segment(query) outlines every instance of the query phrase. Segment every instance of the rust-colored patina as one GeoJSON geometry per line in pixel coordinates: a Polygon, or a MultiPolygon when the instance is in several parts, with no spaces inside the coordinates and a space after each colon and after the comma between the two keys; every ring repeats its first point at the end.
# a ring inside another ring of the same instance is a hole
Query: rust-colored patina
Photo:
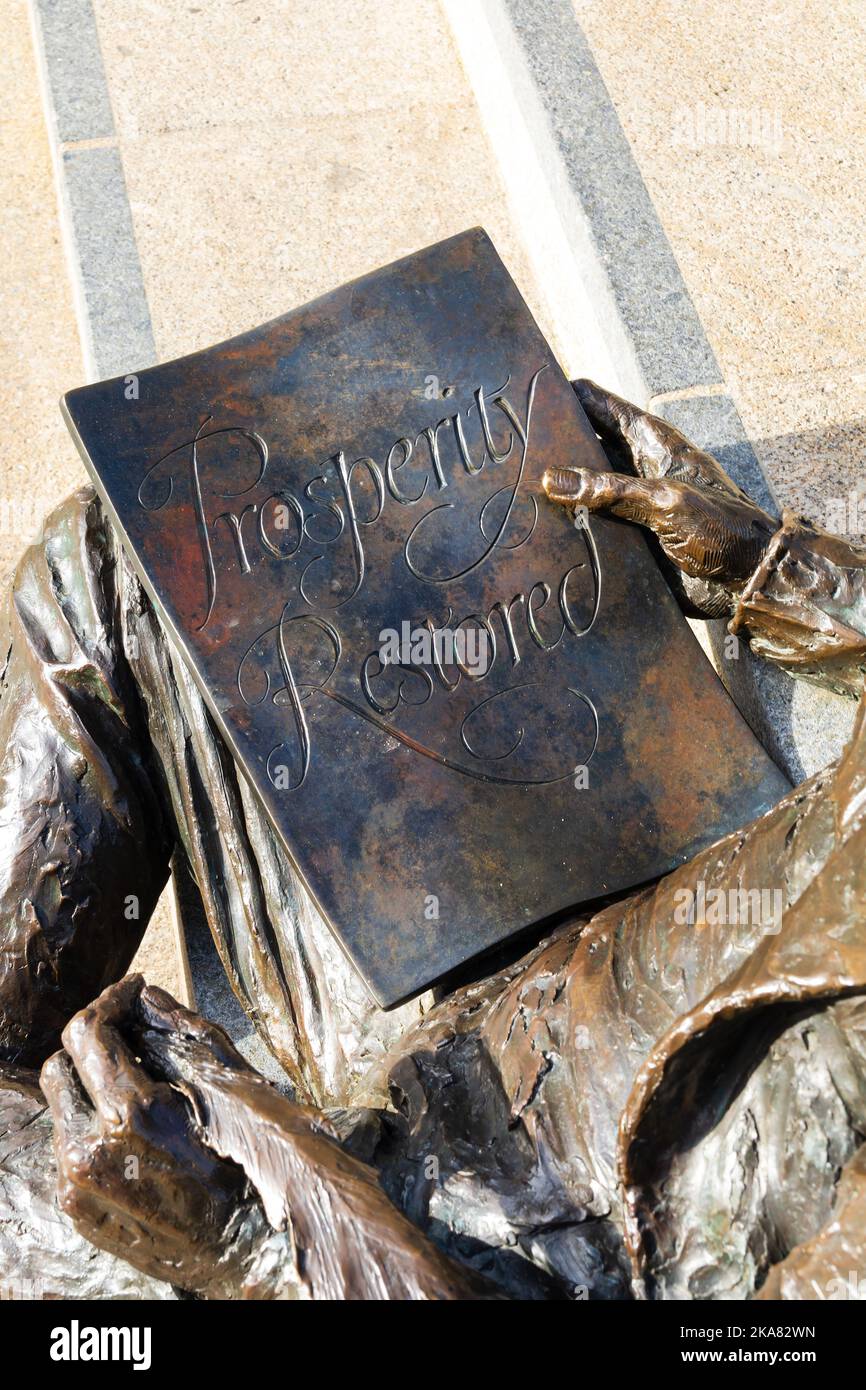
{"type": "Polygon", "coordinates": [[[164,624],[184,653],[218,725],[312,894],[381,1004],[393,1005],[496,943],[557,912],[661,874],[775,803],[788,785],[755,740],[702,655],[640,534],[617,521],[595,516],[578,532],[540,488],[545,469],[607,467],[595,434],[489,238],[476,229],[429,248],[220,346],[139,374],[70,392],[65,417],[164,624]],[[565,825],[578,828],[565,855],[554,850],[565,825]]]}
{"type": "MultiPolygon", "coordinates": [[[[0,675],[0,864],[0,1267],[5,1285],[50,1297],[172,1297],[172,1286],[206,1298],[487,1299],[495,1289],[513,1299],[833,1299],[860,1297],[866,1265],[866,702],[866,550],[787,515],[743,579],[744,514],[719,466],[664,422],[584,381],[574,385],[591,421],[628,471],[597,495],[583,469],[546,478],[552,494],[591,511],[631,503],[671,560],[708,587],[703,601],[775,663],[862,701],[841,760],[661,880],[562,921],[539,943],[512,943],[460,988],[379,1010],[300,887],[256,798],[237,773],[183,659],[174,652],[91,488],[62,503],[23,558],[2,611],[5,664],[0,675]],[[220,1030],[126,972],[165,877],[171,842],[184,846],[219,950],[252,1026],[290,1073],[291,1103],[252,1071],[220,1030]],[[122,912],[129,893],[142,916],[122,912]]],[[[584,853],[577,816],[551,841],[551,856],[584,853]]]]}

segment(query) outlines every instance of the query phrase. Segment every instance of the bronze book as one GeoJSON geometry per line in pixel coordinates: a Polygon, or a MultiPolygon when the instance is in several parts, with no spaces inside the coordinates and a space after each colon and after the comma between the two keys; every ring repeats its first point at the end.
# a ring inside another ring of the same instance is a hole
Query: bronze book
{"type": "Polygon", "coordinates": [[[146,371],[71,391],[63,411],[90,473],[166,628],[189,664],[218,725],[314,899],[381,1004],[391,1006],[501,941],[563,910],[663,874],[720,836],[767,810],[789,786],[749,730],[700,650],[637,527],[596,517],[578,526],[544,498],[539,481],[546,466],[609,466],[576,398],[487,234],[477,228],[410,256],[228,342],[146,371]]]}

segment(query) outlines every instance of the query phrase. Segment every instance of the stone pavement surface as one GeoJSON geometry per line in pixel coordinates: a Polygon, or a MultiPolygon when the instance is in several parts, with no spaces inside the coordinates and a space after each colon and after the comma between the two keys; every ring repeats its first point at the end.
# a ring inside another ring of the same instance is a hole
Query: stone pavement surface
{"type": "MultiPolygon", "coordinates": [[[[717,362],[722,390],[735,405],[754,453],[778,500],[833,530],[866,540],[866,340],[862,331],[866,306],[866,226],[863,171],[866,165],[866,12],[860,0],[838,0],[830,7],[785,0],[757,6],[750,0],[727,0],[723,6],[670,0],[648,6],[630,0],[572,0],[717,362]]],[[[833,696],[773,682],[773,700],[786,747],[776,746],[794,776],[820,767],[848,732],[846,711],[833,696]]]]}
{"type": "MultiPolygon", "coordinates": [[[[3,0],[0,72],[3,118],[0,127],[0,256],[4,270],[0,278],[0,462],[0,574],[3,584],[24,548],[40,532],[43,515],[87,479],[57,408],[61,392],[83,378],[84,366],[69,274],[64,254],[50,152],[26,7],[11,0],[3,0]]],[[[186,988],[182,963],[179,958],[170,901],[166,893],[154,915],[133,967],[183,999],[186,988]]]]}
{"type": "Polygon", "coordinates": [[[780,499],[822,522],[828,522],[830,501],[858,482],[866,444],[866,341],[862,332],[866,293],[866,230],[863,171],[866,166],[866,11],[859,0],[816,6],[793,0],[756,5],[750,0],[727,0],[723,6],[672,1],[650,5],[627,0],[573,1],[718,363],[723,381],[739,410],[753,447],[780,499]]]}
{"type": "MultiPolygon", "coordinates": [[[[864,311],[864,8],[854,0],[819,8],[794,0],[727,0],[424,0],[213,0],[144,0],[132,11],[118,0],[32,0],[33,43],[21,0],[2,0],[4,17],[3,227],[3,506],[28,506],[33,519],[83,477],[55,407],[61,391],[83,380],[148,365],[228,337],[373,267],[478,222],[489,230],[567,370],[589,374],[661,411],[721,457],[748,486],[839,528],[840,504],[852,532],[866,531],[858,506],[866,413],[866,351],[858,332],[864,311]],[[44,119],[34,73],[39,61],[44,119]]],[[[770,748],[794,779],[820,767],[838,750],[851,723],[847,704],[757,668],[746,655],[721,670],[770,748]]],[[[176,970],[168,915],[147,932],[167,971],[176,970]]],[[[0,557],[9,566],[24,542],[21,528],[3,522],[0,557]]]]}

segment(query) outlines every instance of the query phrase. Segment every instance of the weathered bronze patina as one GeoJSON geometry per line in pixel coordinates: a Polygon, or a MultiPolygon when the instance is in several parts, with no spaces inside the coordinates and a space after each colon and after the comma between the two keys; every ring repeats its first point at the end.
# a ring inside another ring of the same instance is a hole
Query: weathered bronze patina
{"type": "Polygon", "coordinates": [[[576,532],[565,513],[544,503],[539,482],[545,469],[606,466],[599,442],[487,235],[474,230],[416,254],[226,344],[140,374],[73,391],[65,398],[65,416],[162,620],[191,666],[223,736],[262,801],[304,883],[382,1004],[392,1006],[485,949],[556,912],[666,872],[723,833],[771,806],[787,788],[702,657],[639,533],[598,518],[576,532]],[[577,828],[569,855],[550,851],[566,823],[577,828]]]}
{"type": "MultiPolygon", "coordinates": [[[[514,942],[463,987],[382,1012],[304,893],[258,802],[237,770],[90,488],[60,505],[22,560],[2,615],[5,661],[0,678],[0,1277],[15,1297],[170,1296],[172,1284],[208,1298],[487,1298],[491,1283],[511,1298],[860,1298],[866,1285],[866,699],[866,550],[788,515],[770,538],[756,542],[753,573],[743,579],[743,511],[719,466],[662,421],[585,382],[576,386],[591,421],[624,467],[614,501],[640,503],[640,520],[709,587],[705,601],[771,661],[862,700],[851,740],[839,761],[660,881],[563,922],[529,949],[514,942]],[[187,858],[231,981],[255,1028],[292,1077],[291,1104],[252,1072],[219,1030],[133,978],[101,988],[127,969],[164,876],[170,842],[187,858]],[[139,918],[122,913],[123,893],[143,905],[139,918]]],[[[571,505],[612,506],[579,468],[548,479],[551,492],[571,505]]],[[[581,852],[581,824],[575,815],[550,842],[551,858],[581,852]]]]}

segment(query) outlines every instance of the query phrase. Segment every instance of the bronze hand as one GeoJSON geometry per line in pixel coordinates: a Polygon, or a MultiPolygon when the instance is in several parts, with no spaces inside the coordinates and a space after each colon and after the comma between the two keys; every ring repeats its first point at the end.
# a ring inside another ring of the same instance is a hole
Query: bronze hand
{"type": "Polygon", "coordinates": [[[556,469],[545,472],[543,483],[549,498],[570,507],[584,507],[590,512],[606,512],[649,528],[656,536],[665,556],[680,573],[678,586],[690,608],[710,617],[730,611],[733,596],[758,565],[777,527],[773,519],[746,496],[710,455],[696,448],[674,427],[588,381],[577,381],[573,389],[612,459],[631,472],[556,469]]]}
{"type": "Polygon", "coordinates": [[[142,1064],[136,1045],[131,1043],[144,981],[133,975],[112,986],[71,1020],[62,1033],[65,1050],[55,1054],[42,1066],[41,1085],[52,1112],[60,1205],[79,1231],[99,1247],[124,1258],[150,1276],[169,1281],[196,1292],[205,1292],[215,1280],[222,1252],[221,1239],[244,1189],[243,1174],[211,1153],[196,1137],[186,1101],[165,1081],[152,1079],[142,1064]]]}
{"type": "Polygon", "coordinates": [[[64,1029],[64,1048],[44,1065],[41,1084],[53,1111],[60,1202],[82,1235],[148,1273],[210,1297],[439,1300],[497,1298],[497,1291],[485,1279],[448,1258],[388,1200],[373,1168],[341,1148],[325,1114],[289,1100],[251,1069],[222,1030],[187,1010],[161,990],[144,986],[141,977],[130,977],[107,990],[64,1029]]]}

